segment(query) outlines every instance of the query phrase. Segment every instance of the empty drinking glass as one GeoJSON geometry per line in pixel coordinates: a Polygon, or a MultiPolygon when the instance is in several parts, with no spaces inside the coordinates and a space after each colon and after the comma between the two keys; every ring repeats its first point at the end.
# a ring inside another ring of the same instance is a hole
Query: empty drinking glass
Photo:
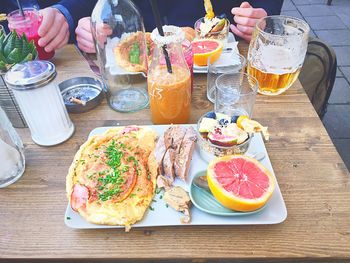
{"type": "Polygon", "coordinates": [[[207,99],[214,103],[215,101],[215,85],[216,79],[220,76],[225,73],[235,73],[244,71],[246,64],[246,58],[239,54],[235,54],[229,53],[231,54],[222,54],[222,55],[219,60],[213,63],[210,63],[210,57],[208,60],[208,64],[207,87],[207,99]]]}
{"type": "Polygon", "coordinates": [[[19,179],[22,175],[24,171],[25,167],[25,160],[23,152],[23,144],[19,136],[16,131],[13,127],[6,114],[0,106],[0,157],[1,161],[0,170],[0,188],[5,187],[13,183],[19,179]]]}
{"type": "Polygon", "coordinates": [[[257,80],[253,77],[245,73],[230,73],[226,74],[223,74],[217,78],[216,83],[216,89],[215,104],[214,106],[215,112],[223,113],[229,116],[236,116],[245,115],[251,118],[252,116],[253,107],[255,103],[256,94],[258,89],[258,84],[257,80]]]}

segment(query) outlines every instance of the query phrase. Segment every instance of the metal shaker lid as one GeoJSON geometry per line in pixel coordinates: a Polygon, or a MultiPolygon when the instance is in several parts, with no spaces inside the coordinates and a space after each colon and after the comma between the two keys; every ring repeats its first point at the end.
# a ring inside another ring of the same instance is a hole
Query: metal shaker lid
{"type": "Polygon", "coordinates": [[[5,81],[7,85],[14,89],[19,90],[25,90],[37,88],[44,86],[53,80],[56,76],[56,70],[54,64],[48,61],[33,60],[35,61],[30,61],[23,63],[17,64],[8,71],[5,76],[5,81]]]}

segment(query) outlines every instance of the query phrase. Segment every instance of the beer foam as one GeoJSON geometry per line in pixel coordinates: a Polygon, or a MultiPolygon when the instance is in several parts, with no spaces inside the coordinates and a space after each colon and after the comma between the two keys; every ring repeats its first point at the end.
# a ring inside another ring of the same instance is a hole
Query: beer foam
{"type": "Polygon", "coordinates": [[[252,66],[266,73],[278,74],[279,75],[294,72],[302,66],[303,60],[299,58],[298,53],[292,50],[285,47],[269,45],[270,46],[260,46],[252,62],[252,66]]]}

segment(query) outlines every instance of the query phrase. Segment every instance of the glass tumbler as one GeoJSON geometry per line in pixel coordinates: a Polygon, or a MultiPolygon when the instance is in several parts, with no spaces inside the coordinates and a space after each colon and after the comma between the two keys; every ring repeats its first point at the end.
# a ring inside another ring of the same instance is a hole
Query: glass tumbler
{"type": "Polygon", "coordinates": [[[245,73],[228,73],[224,74],[217,78],[216,83],[216,94],[214,106],[215,112],[223,113],[229,116],[236,116],[245,115],[251,118],[255,101],[256,95],[258,88],[258,84],[257,80],[253,77],[245,73]]]}
{"type": "Polygon", "coordinates": [[[208,22],[206,18],[204,17],[202,17],[195,22],[194,27],[195,31],[196,39],[200,39],[207,38],[219,40],[225,45],[227,44],[228,40],[229,31],[230,25],[230,21],[227,19],[225,19],[225,25],[220,31],[204,33],[201,30],[201,25],[206,22],[208,22]]]}
{"type": "Polygon", "coordinates": [[[8,24],[10,30],[16,30],[17,34],[20,35],[25,34],[29,41],[33,40],[35,44],[38,54],[39,59],[43,60],[47,60],[51,59],[54,55],[56,51],[46,52],[44,47],[39,46],[38,42],[40,38],[39,33],[38,35],[38,30],[42,22],[42,17],[39,12],[39,11],[34,8],[24,8],[25,19],[21,16],[19,9],[12,12],[7,16],[8,24]]]}
{"type": "Polygon", "coordinates": [[[13,127],[6,114],[0,106],[0,157],[1,161],[0,170],[0,188],[5,187],[13,183],[19,179],[22,175],[25,169],[25,160],[23,150],[24,150],[22,141],[16,131],[13,127]]]}
{"type": "Polygon", "coordinates": [[[308,24],[303,20],[296,18],[284,16],[269,16],[259,20],[255,27],[248,51],[248,65],[247,72],[258,80],[259,84],[259,88],[258,92],[265,95],[277,95],[282,93],[288,89],[297,79],[304,61],[308,43],[308,35],[310,30],[308,24]]]}
{"type": "Polygon", "coordinates": [[[239,54],[229,54],[226,57],[224,53],[219,59],[219,60],[213,63],[210,63],[210,58],[208,59],[208,63],[207,86],[207,99],[213,103],[215,102],[215,83],[217,78],[223,74],[227,73],[231,73],[244,72],[246,64],[246,58],[239,54]]]}

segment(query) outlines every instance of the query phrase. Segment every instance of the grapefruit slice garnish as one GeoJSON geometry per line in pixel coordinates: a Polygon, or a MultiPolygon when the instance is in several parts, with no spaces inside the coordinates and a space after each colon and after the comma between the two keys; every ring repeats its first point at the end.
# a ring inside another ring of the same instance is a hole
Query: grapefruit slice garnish
{"type": "Polygon", "coordinates": [[[223,46],[222,42],[218,40],[214,39],[198,39],[200,40],[196,40],[192,41],[192,48],[194,56],[194,64],[198,65],[199,66],[207,66],[208,59],[210,56],[210,63],[214,63],[220,56],[222,52],[223,46]]]}
{"type": "Polygon", "coordinates": [[[208,185],[215,198],[224,206],[233,210],[246,212],[256,210],[264,206],[271,196],[275,187],[274,178],[271,174],[261,163],[254,159],[243,155],[233,155],[231,156],[226,156],[215,159],[209,164],[207,172],[208,185]]]}

